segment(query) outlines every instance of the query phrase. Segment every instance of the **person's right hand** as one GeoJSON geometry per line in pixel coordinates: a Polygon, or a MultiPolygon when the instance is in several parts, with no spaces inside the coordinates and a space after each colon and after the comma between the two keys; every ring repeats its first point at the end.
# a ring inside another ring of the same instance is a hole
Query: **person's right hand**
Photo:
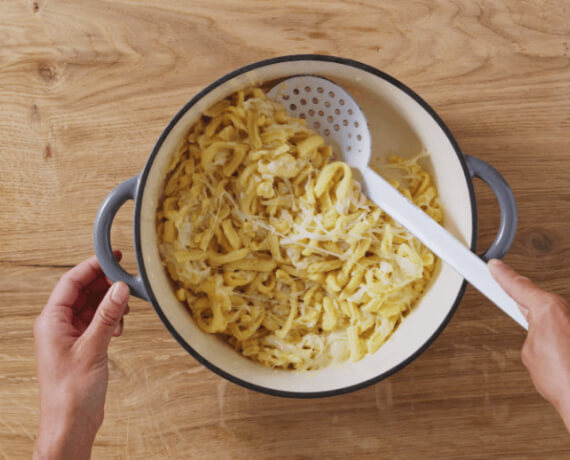
{"type": "Polygon", "coordinates": [[[557,409],[566,424],[566,428],[570,433],[570,308],[568,302],[559,296],[542,290],[527,278],[520,275],[507,265],[501,261],[494,259],[489,262],[489,268],[492,275],[503,288],[518,304],[529,324],[528,334],[521,352],[521,359],[530,372],[533,382],[539,393],[557,409]]]}

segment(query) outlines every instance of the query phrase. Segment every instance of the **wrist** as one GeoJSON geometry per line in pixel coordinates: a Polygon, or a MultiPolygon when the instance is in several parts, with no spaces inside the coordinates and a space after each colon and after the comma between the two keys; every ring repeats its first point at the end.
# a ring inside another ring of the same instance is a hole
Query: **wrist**
{"type": "Polygon", "coordinates": [[[89,459],[96,432],[88,426],[75,418],[67,417],[62,414],[59,418],[49,418],[40,416],[40,424],[34,450],[34,460],[49,459],[55,459],[59,460],[68,459],[89,459]]]}

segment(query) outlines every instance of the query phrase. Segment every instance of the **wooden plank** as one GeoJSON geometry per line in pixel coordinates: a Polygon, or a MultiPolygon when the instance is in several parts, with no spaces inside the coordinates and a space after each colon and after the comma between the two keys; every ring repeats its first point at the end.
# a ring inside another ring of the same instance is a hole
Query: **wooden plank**
{"type": "MultiPolygon", "coordinates": [[[[111,188],[140,171],[163,128],[182,105],[208,83],[239,66],[275,55],[316,52],[358,59],[396,76],[423,96],[445,120],[464,151],[488,161],[503,173],[517,196],[520,221],[516,241],[506,260],[545,287],[570,299],[569,174],[570,27],[568,2],[542,1],[318,1],[150,1],[0,1],[0,261],[0,458],[30,458],[38,421],[38,395],[33,356],[32,324],[57,279],[70,267],[92,253],[92,223],[99,204],[111,188]]],[[[170,337],[149,304],[133,299],[124,335],[111,345],[111,377],[105,420],[95,445],[94,458],[380,458],[565,458],[570,450],[568,436],[557,414],[536,392],[518,354],[525,335],[477,292],[469,288],[458,312],[436,343],[412,364],[384,382],[346,396],[308,401],[281,399],[255,393],[226,382],[197,363],[170,337]]],[[[498,208],[491,191],[478,184],[481,249],[490,245],[498,224],[498,208]]],[[[113,243],[125,251],[125,268],[135,271],[132,237],[132,204],[121,210],[113,228],[113,243]]]]}

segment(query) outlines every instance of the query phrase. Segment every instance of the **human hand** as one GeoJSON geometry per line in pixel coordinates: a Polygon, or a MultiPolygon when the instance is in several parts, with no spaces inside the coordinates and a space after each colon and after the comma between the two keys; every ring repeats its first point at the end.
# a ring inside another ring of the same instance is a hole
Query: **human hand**
{"type": "Polygon", "coordinates": [[[489,262],[489,269],[495,279],[518,304],[529,325],[528,334],[521,352],[522,361],[529,371],[535,386],[540,394],[551,403],[559,411],[570,433],[570,310],[568,302],[559,296],[542,290],[526,277],[521,276],[501,261],[494,259],[489,262]]]}
{"type": "MultiPolygon", "coordinates": [[[[122,282],[115,283],[111,288],[95,257],[91,257],[67,272],[56,285],[34,326],[36,364],[40,391],[40,425],[33,458],[66,459],[80,459],[89,458],[96,433],[102,423],[108,380],[108,360],[107,351],[111,338],[122,334],[123,324],[123,315],[128,313],[129,288],[122,282]]],[[[115,255],[119,260],[122,254],[117,251],[115,255]]]]}

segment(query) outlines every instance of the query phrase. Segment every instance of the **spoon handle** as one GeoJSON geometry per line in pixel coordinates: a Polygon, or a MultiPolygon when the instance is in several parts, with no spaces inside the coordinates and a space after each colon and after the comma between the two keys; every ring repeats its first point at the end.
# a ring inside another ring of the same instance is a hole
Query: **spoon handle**
{"type": "Polygon", "coordinates": [[[517,304],[501,287],[491,275],[485,262],[436,222],[402,195],[384,179],[371,169],[367,167],[360,170],[362,175],[364,190],[367,196],[383,210],[415,236],[444,261],[521,326],[528,330],[528,323],[520,311],[517,304]]]}

